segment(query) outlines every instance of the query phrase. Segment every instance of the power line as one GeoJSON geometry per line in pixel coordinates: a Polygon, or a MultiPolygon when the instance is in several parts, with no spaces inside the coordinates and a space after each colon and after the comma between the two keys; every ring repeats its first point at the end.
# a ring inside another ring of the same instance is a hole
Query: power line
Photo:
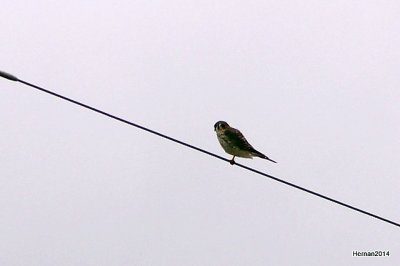
{"type": "MultiPolygon", "coordinates": [[[[114,119],[156,135],[198,151],[230,163],[231,161],[225,158],[200,148],[176,139],[163,134],[145,127],[129,121],[106,112],[88,105],[64,96],[51,91],[45,89],[38,86],[22,80],[11,74],[1,71],[0,72],[0,76],[7,79],[25,84],[26,85],[34,88],[41,91],[52,95],[80,106],[114,119]]],[[[390,220],[382,217],[345,203],[305,188],[257,170],[241,164],[234,162],[237,166],[247,170],[269,178],[284,184],[295,188],[319,197],[332,202],[367,215],[396,226],[400,228],[400,224],[390,220]]]]}

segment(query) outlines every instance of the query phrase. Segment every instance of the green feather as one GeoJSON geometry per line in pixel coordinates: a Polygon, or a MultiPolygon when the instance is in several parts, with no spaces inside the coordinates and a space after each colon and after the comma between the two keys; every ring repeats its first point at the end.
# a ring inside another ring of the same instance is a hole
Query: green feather
{"type": "Polygon", "coordinates": [[[254,151],[256,151],[254,149],[247,141],[244,137],[242,133],[238,130],[232,128],[230,129],[225,130],[224,135],[227,137],[225,138],[224,138],[230,145],[235,147],[241,150],[254,151]]]}

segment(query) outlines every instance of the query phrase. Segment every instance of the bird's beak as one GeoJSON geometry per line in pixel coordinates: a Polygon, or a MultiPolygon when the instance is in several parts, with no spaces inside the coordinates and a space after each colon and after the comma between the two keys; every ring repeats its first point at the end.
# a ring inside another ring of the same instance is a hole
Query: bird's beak
{"type": "Polygon", "coordinates": [[[217,131],[218,123],[218,122],[214,124],[214,131],[217,131]]]}

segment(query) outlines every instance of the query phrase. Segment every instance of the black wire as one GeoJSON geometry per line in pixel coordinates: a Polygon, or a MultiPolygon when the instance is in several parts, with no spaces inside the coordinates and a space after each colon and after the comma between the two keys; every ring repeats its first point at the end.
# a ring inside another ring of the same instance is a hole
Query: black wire
{"type": "MultiPolygon", "coordinates": [[[[35,85],[19,79],[12,75],[2,71],[0,71],[0,76],[10,80],[19,82],[39,90],[75,104],[91,110],[124,123],[139,128],[148,132],[167,139],[185,146],[209,155],[222,160],[230,163],[231,161],[225,158],[205,150],[184,142],[160,133],[116,116],[103,111],[80,102],[45,89],[35,85]]],[[[294,184],[273,176],[262,172],[241,164],[235,162],[234,164],[242,168],[277,181],[284,184],[314,195],[324,199],[343,206],[375,218],[380,220],[394,225],[400,227],[400,224],[382,217],[350,205],[334,199],[313,191],[294,184]]]]}

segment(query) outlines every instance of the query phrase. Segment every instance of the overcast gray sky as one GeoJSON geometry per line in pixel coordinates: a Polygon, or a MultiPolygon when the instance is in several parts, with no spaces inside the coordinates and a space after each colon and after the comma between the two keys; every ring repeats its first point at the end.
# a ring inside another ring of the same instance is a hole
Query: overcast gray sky
{"type": "MultiPolygon", "coordinates": [[[[229,158],[220,147],[213,130],[215,121],[224,120],[242,131],[253,146],[279,163],[275,164],[259,159],[236,159],[241,163],[400,223],[399,199],[400,109],[400,3],[396,1],[214,1],[89,1],[5,1],[1,6],[1,69],[14,74],[20,78],[229,158]]],[[[0,79],[0,118],[1,122],[0,157],[0,265],[400,265],[400,228],[257,175],[45,94],[20,84],[0,79]],[[353,251],[375,251],[390,251],[390,257],[352,257],[353,251]]]]}

